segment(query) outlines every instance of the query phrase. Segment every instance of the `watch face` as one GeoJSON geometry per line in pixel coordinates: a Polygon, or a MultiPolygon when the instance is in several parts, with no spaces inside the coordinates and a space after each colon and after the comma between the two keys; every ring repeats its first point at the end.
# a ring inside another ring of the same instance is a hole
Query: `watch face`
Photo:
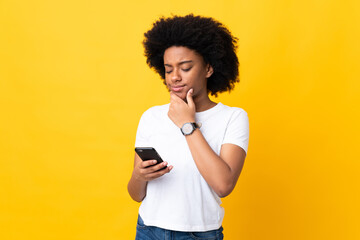
{"type": "Polygon", "coordinates": [[[190,124],[192,123],[187,123],[185,124],[184,124],[182,129],[184,134],[188,134],[192,133],[192,132],[194,129],[192,125],[190,124]]]}

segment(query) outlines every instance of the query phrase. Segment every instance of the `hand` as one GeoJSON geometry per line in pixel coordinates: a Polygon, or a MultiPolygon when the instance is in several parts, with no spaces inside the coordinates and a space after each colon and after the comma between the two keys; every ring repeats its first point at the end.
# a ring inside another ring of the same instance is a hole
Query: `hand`
{"type": "Polygon", "coordinates": [[[186,100],[187,98],[187,103],[175,94],[171,92],[170,93],[170,104],[168,114],[169,118],[174,122],[174,124],[180,128],[182,127],[184,123],[191,122],[195,122],[195,111],[196,109],[195,104],[192,97],[193,89],[190,89],[187,93],[186,100]]]}
{"type": "Polygon", "coordinates": [[[167,167],[168,162],[163,162],[159,164],[158,165],[156,160],[149,160],[145,161],[139,161],[137,165],[135,167],[133,173],[136,178],[136,179],[144,181],[149,181],[157,178],[162,176],[167,173],[168,173],[172,170],[173,166],[171,166],[167,167]],[[161,170],[159,170],[163,168],[165,169],[161,170]]]}

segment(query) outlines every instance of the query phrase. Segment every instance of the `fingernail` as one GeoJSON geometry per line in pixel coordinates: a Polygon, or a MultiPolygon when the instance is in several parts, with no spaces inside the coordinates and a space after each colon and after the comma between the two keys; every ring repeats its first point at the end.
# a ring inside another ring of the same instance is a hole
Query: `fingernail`
{"type": "Polygon", "coordinates": [[[155,164],[158,162],[155,160],[153,160],[152,163],[155,164]]]}

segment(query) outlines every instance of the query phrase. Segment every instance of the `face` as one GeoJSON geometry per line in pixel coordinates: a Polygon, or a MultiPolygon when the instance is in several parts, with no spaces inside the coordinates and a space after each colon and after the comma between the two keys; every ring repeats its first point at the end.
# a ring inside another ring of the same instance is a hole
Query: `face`
{"type": "Polygon", "coordinates": [[[207,95],[207,78],[209,78],[213,72],[212,68],[209,64],[205,64],[203,57],[194,51],[186,47],[177,46],[173,46],[165,50],[164,55],[165,76],[166,84],[169,90],[174,93],[181,98],[185,100],[187,92],[193,87],[193,98],[195,98],[203,95],[207,95]]]}

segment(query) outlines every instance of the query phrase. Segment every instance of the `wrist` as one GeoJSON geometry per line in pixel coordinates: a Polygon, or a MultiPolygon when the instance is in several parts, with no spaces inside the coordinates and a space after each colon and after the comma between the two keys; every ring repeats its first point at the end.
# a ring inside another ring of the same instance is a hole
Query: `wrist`
{"type": "Polygon", "coordinates": [[[143,179],[143,177],[135,171],[133,171],[132,176],[132,177],[136,182],[141,183],[146,183],[147,181],[143,179]]]}
{"type": "Polygon", "coordinates": [[[177,126],[180,128],[181,128],[185,125],[183,124],[195,122],[195,120],[186,120],[188,121],[183,121],[177,126]]]}
{"type": "Polygon", "coordinates": [[[184,123],[180,129],[181,133],[185,136],[191,135],[196,129],[200,128],[201,124],[199,124],[194,121],[190,122],[188,122],[184,123]]]}

